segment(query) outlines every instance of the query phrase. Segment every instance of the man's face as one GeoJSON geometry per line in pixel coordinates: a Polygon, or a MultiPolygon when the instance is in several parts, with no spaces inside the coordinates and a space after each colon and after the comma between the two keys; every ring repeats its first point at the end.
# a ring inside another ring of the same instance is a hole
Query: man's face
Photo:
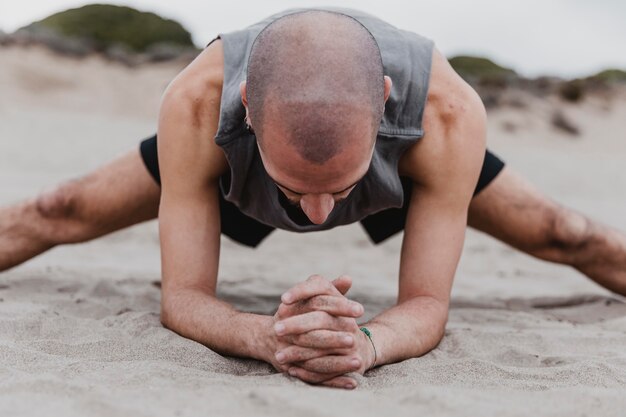
{"type": "Polygon", "coordinates": [[[321,224],[325,222],[336,203],[346,198],[365,174],[369,167],[373,151],[371,124],[365,117],[364,123],[359,124],[357,129],[353,129],[348,133],[351,137],[346,140],[346,145],[334,156],[322,165],[312,163],[303,158],[297,150],[289,142],[289,133],[285,131],[279,123],[266,122],[263,130],[263,145],[259,147],[263,163],[268,174],[278,187],[293,204],[299,205],[311,222],[315,224],[321,224]]]}

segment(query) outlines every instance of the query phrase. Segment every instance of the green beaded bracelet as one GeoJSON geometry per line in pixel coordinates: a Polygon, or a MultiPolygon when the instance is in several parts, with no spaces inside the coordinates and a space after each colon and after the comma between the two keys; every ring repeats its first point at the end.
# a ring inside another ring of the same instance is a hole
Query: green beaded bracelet
{"type": "Polygon", "coordinates": [[[372,333],[369,329],[365,327],[361,327],[360,330],[367,336],[371,343],[374,350],[374,362],[370,368],[367,370],[371,369],[376,366],[377,358],[377,353],[376,348],[372,339],[372,333]]]}

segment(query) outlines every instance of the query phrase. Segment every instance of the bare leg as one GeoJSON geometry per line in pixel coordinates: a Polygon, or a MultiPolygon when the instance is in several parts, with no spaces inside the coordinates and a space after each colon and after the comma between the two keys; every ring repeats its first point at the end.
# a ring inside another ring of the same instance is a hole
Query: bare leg
{"type": "Polygon", "coordinates": [[[143,221],[149,220],[157,217],[160,194],[160,189],[149,174],[142,161],[138,150],[133,150],[82,178],[64,183],[54,190],[15,205],[0,208],[0,272],[13,267],[59,244],[83,242],[143,221]]]}
{"type": "Polygon", "coordinates": [[[626,295],[626,234],[594,221],[575,211],[562,206],[543,195],[525,180],[506,167],[489,186],[473,199],[470,206],[468,223],[471,227],[489,234],[514,247],[542,259],[572,266],[592,279],[599,284],[621,295],[626,295]]]}

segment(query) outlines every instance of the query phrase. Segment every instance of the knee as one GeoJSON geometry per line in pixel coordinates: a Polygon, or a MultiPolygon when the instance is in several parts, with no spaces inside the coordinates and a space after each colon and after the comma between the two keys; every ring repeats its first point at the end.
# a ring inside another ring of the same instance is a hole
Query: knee
{"type": "Polygon", "coordinates": [[[35,201],[35,207],[39,215],[45,219],[67,219],[71,218],[77,214],[79,193],[77,181],[72,181],[61,185],[51,191],[45,192],[38,196],[35,201]]]}
{"type": "Polygon", "coordinates": [[[581,214],[566,208],[560,207],[555,210],[553,217],[551,232],[551,238],[554,245],[572,249],[578,248],[586,244],[590,236],[590,222],[586,217],[581,214]]]}
{"type": "Polygon", "coordinates": [[[39,230],[42,238],[52,245],[81,242],[85,240],[84,236],[87,234],[89,226],[81,219],[81,202],[80,181],[72,181],[61,185],[51,191],[45,192],[38,196],[34,202],[34,208],[38,218],[39,230]]]}
{"type": "Polygon", "coordinates": [[[544,244],[539,253],[540,257],[551,261],[565,263],[571,263],[576,260],[579,254],[588,244],[592,234],[590,220],[583,215],[567,208],[561,206],[557,206],[552,209],[548,217],[547,228],[544,244]]]}

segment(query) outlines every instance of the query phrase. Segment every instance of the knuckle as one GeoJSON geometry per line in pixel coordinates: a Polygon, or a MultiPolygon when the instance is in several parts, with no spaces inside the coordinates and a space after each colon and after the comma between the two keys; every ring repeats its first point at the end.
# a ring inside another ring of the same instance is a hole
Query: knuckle
{"type": "Polygon", "coordinates": [[[351,301],[346,298],[345,297],[342,301],[341,307],[342,305],[342,310],[349,314],[349,315],[353,315],[354,313],[353,308],[356,304],[352,301],[351,301]]]}
{"type": "Polygon", "coordinates": [[[337,345],[340,346],[344,346],[348,347],[353,345],[354,339],[351,334],[346,332],[342,332],[337,335],[337,345]]]}
{"type": "Polygon", "coordinates": [[[315,384],[322,382],[324,379],[320,377],[317,373],[310,371],[307,369],[303,369],[300,373],[301,379],[304,381],[315,384]]]}
{"type": "MultiPolygon", "coordinates": [[[[310,371],[322,374],[325,374],[330,372],[330,366],[321,360],[320,362],[315,362],[311,367],[310,371]]],[[[319,380],[323,380],[320,375],[316,375],[319,380]]]]}
{"type": "Polygon", "coordinates": [[[362,365],[362,361],[361,359],[357,357],[354,357],[350,359],[349,363],[350,369],[354,370],[358,370],[362,365]]]}
{"type": "Polygon", "coordinates": [[[324,385],[329,387],[336,388],[340,388],[342,387],[340,382],[337,382],[333,381],[331,382],[324,382],[324,385]]]}
{"type": "Polygon", "coordinates": [[[323,376],[320,376],[316,375],[311,377],[312,379],[312,383],[317,384],[319,384],[325,381],[327,379],[323,376]]]}
{"type": "Polygon", "coordinates": [[[285,353],[287,360],[292,361],[297,361],[304,360],[303,350],[293,347],[288,350],[285,353]]]}
{"type": "Polygon", "coordinates": [[[333,316],[333,321],[335,326],[339,327],[342,331],[346,330],[348,324],[347,320],[349,320],[350,319],[342,316],[333,316]]]}
{"type": "Polygon", "coordinates": [[[292,361],[295,362],[305,362],[311,359],[310,355],[306,353],[310,350],[308,349],[309,348],[297,346],[299,347],[294,347],[294,348],[291,355],[292,357],[292,361]]]}
{"type": "Polygon", "coordinates": [[[290,307],[286,305],[281,303],[276,313],[277,316],[280,317],[284,317],[288,316],[288,313],[290,309],[290,307]]]}
{"type": "Polygon", "coordinates": [[[350,275],[346,274],[343,274],[339,276],[338,279],[347,280],[353,281],[352,280],[352,279],[350,275]]]}
{"type": "Polygon", "coordinates": [[[344,318],[342,317],[337,319],[338,323],[338,324],[342,330],[350,332],[354,332],[359,329],[358,328],[358,324],[357,324],[355,319],[351,318],[344,318]]]}
{"type": "Polygon", "coordinates": [[[326,330],[321,330],[317,329],[319,330],[314,330],[308,333],[309,338],[311,341],[311,343],[317,346],[323,347],[326,343],[327,339],[326,330]]]}
{"type": "Polygon", "coordinates": [[[307,281],[312,282],[318,282],[323,281],[323,279],[320,275],[314,274],[315,275],[311,275],[307,280],[307,281]]]}
{"type": "Polygon", "coordinates": [[[335,370],[334,367],[332,367],[328,365],[323,365],[320,370],[319,372],[324,374],[328,374],[334,371],[335,370]]]}
{"type": "Polygon", "coordinates": [[[328,307],[326,308],[333,307],[335,304],[336,306],[336,297],[327,295],[323,295],[325,296],[320,296],[321,303],[323,303],[324,307],[328,307]]]}
{"type": "Polygon", "coordinates": [[[319,312],[322,313],[324,318],[327,319],[331,320],[335,320],[336,317],[328,312],[324,311],[319,312]]]}
{"type": "Polygon", "coordinates": [[[284,321],[287,323],[286,327],[289,332],[301,333],[307,330],[311,325],[310,320],[306,317],[300,316],[296,316],[289,320],[284,321]]]}
{"type": "Polygon", "coordinates": [[[337,297],[338,302],[340,302],[342,307],[348,309],[349,309],[356,303],[343,295],[341,295],[337,297]]]}
{"type": "Polygon", "coordinates": [[[331,316],[326,312],[324,311],[316,311],[311,314],[312,319],[316,321],[320,321],[323,323],[327,323],[331,316]]]}
{"type": "Polygon", "coordinates": [[[287,364],[275,364],[274,366],[278,371],[283,372],[287,372],[289,368],[289,365],[287,364]]]}
{"type": "Polygon", "coordinates": [[[328,381],[325,381],[321,383],[321,385],[329,387],[337,388],[341,387],[340,386],[336,381],[332,380],[328,381]]]}
{"type": "Polygon", "coordinates": [[[332,344],[333,340],[332,335],[330,335],[328,331],[322,330],[323,331],[319,331],[314,335],[315,339],[316,345],[319,345],[321,347],[326,347],[332,344]]]}
{"type": "Polygon", "coordinates": [[[307,335],[305,334],[301,334],[303,335],[298,335],[293,337],[293,343],[296,345],[304,347],[310,347],[311,344],[309,339],[307,335]]]}
{"type": "Polygon", "coordinates": [[[327,297],[325,296],[314,296],[310,301],[310,305],[313,309],[318,310],[324,310],[328,308],[329,306],[329,301],[327,297]]]}
{"type": "Polygon", "coordinates": [[[309,348],[302,348],[304,349],[299,349],[297,357],[298,357],[297,361],[308,361],[317,357],[316,352],[316,351],[309,348]]]}

